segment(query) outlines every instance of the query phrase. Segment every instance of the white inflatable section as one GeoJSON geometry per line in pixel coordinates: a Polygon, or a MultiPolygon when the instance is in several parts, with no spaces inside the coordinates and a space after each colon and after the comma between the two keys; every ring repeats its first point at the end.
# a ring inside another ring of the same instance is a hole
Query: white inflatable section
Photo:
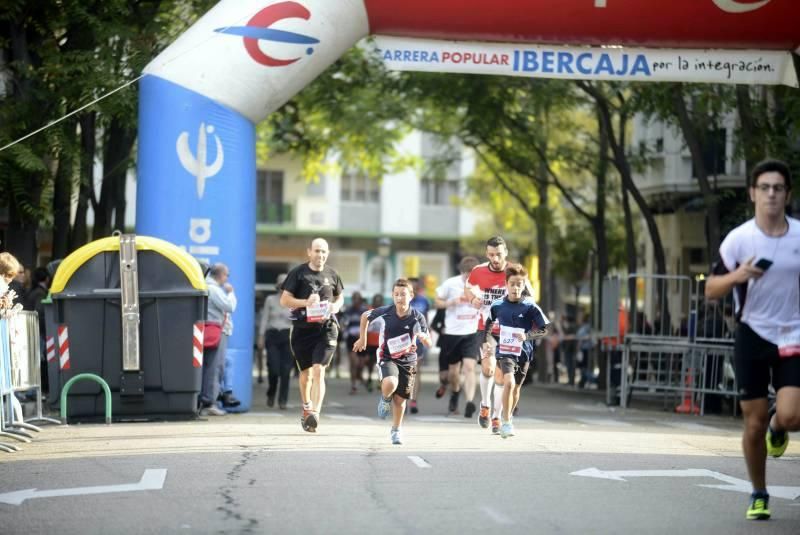
{"type": "Polygon", "coordinates": [[[146,67],[144,72],[164,79],[186,88],[238,112],[257,124],[308,84],[370,31],[363,0],[304,0],[302,5],[296,2],[267,2],[255,0],[222,0],[146,67]],[[249,39],[241,33],[251,30],[275,30],[273,35],[257,40],[250,38],[251,47],[255,43],[263,56],[248,50],[244,43],[249,39]],[[319,42],[311,44],[293,43],[281,38],[292,34],[319,42]],[[282,61],[297,60],[287,65],[268,65],[258,61],[254,56],[282,61]],[[276,21],[266,25],[248,24],[257,14],[276,21]]]}

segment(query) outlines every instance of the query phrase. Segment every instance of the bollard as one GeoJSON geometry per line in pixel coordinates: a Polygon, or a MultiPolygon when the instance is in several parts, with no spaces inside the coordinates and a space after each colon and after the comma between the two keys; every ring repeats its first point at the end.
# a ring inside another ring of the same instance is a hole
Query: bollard
{"type": "Polygon", "coordinates": [[[61,419],[65,425],[67,422],[67,399],[68,391],[75,382],[85,379],[90,379],[98,383],[103,388],[105,396],[105,420],[107,425],[111,425],[112,411],[112,402],[110,388],[104,379],[94,374],[88,373],[82,373],[72,378],[66,383],[62,389],[60,401],[60,407],[61,419]]]}

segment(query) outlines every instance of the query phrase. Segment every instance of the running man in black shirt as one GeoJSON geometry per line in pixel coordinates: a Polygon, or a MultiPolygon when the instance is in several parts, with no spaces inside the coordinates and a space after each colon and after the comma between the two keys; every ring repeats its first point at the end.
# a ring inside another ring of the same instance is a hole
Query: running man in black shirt
{"type": "Polygon", "coordinates": [[[377,353],[381,392],[378,405],[378,414],[382,419],[387,416],[391,407],[393,419],[391,434],[392,444],[398,445],[402,444],[400,428],[405,410],[406,401],[412,394],[417,371],[417,342],[429,348],[432,342],[424,316],[409,305],[415,293],[412,284],[406,279],[401,278],[394,283],[392,294],[394,304],[367,311],[362,315],[360,325],[360,336],[353,346],[353,350],[357,352],[363,351],[367,344],[367,328],[371,321],[380,324],[380,341],[377,353]]]}
{"type": "Polygon", "coordinates": [[[299,370],[300,394],[303,407],[301,422],[304,431],[315,432],[319,422],[319,415],[325,393],[325,369],[330,365],[338,340],[339,327],[335,317],[343,304],[343,284],[336,271],[325,265],[329,253],[328,244],[324,239],[318,238],[312,241],[311,246],[307,251],[309,262],[296,267],[289,272],[281,288],[280,305],[291,309],[292,328],[290,335],[290,347],[299,370]]]}

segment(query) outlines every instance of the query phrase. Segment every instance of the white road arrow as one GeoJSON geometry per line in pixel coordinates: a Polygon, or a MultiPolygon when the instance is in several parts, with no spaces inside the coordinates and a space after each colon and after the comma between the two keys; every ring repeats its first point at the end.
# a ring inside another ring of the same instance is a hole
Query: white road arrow
{"type": "Polygon", "coordinates": [[[0,494],[0,503],[15,505],[21,505],[25,500],[40,498],[100,494],[149,490],[162,490],[165,481],[167,469],[146,469],[138,483],[131,484],[96,486],[39,491],[34,488],[0,494]]]}
{"type": "MultiPolygon", "coordinates": [[[[705,469],[663,470],[630,470],[604,471],[594,467],[570,473],[570,475],[622,481],[632,477],[710,477],[728,483],[724,485],[697,485],[702,487],[739,492],[750,494],[752,490],[750,482],[720,473],[705,469]]],[[[778,486],[768,486],[768,491],[771,497],[794,500],[800,497],[800,487],[778,486]]]]}

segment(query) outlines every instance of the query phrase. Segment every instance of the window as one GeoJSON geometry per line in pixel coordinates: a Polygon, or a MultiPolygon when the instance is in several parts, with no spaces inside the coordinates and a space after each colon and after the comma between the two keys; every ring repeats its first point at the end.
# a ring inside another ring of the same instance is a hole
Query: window
{"type": "Polygon", "coordinates": [[[291,218],[291,211],[289,206],[283,204],[283,191],[284,175],[283,171],[269,170],[259,170],[257,173],[257,223],[263,223],[280,224],[289,222],[291,218]]]}
{"type": "Polygon", "coordinates": [[[379,202],[380,194],[380,184],[375,180],[360,174],[348,173],[342,175],[341,180],[342,191],[340,200],[348,202],[373,203],[379,202]]]}
{"type": "Polygon", "coordinates": [[[444,206],[453,204],[453,198],[459,196],[459,181],[455,180],[422,179],[420,182],[421,192],[421,200],[423,205],[431,205],[444,206]]]}
{"type": "MultiPolygon", "coordinates": [[[[704,163],[709,176],[721,175],[725,175],[726,149],[726,137],[727,132],[724,128],[707,131],[703,140],[702,153],[704,163]]],[[[693,164],[693,176],[697,177],[697,172],[693,164]]]]}

